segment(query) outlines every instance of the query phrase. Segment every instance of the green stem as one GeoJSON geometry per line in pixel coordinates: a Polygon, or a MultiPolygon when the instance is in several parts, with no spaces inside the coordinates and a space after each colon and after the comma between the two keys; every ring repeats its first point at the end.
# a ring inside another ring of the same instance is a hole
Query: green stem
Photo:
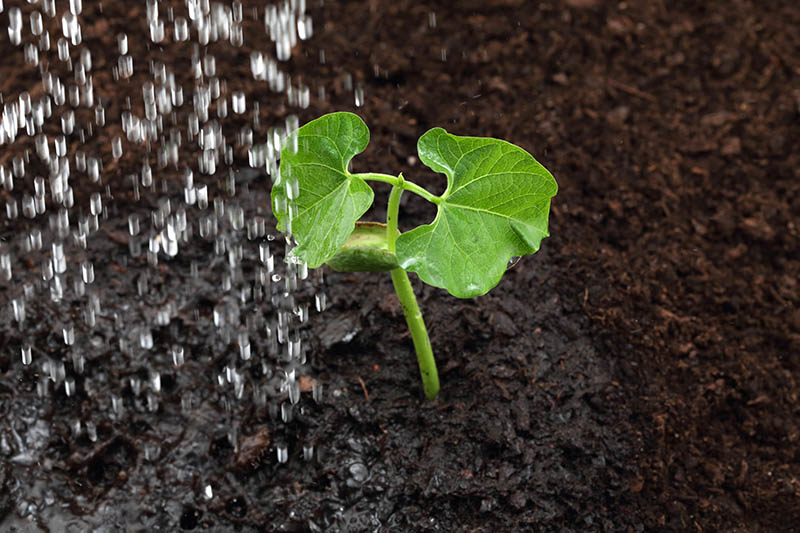
{"type": "Polygon", "coordinates": [[[360,178],[366,181],[376,181],[390,184],[418,195],[430,202],[439,205],[442,201],[441,197],[433,194],[424,188],[412,182],[407,181],[398,177],[385,174],[375,173],[361,173],[351,175],[360,178]]]}
{"type": "Polygon", "coordinates": [[[404,190],[403,186],[406,182],[401,172],[397,177],[394,177],[395,181],[390,193],[387,208],[387,244],[389,252],[396,253],[396,240],[399,233],[398,225],[399,219],[399,204],[404,190]]]}
{"type": "MultiPolygon", "coordinates": [[[[428,333],[411,284],[406,271],[402,268],[396,268],[390,271],[395,290],[402,307],[415,349],[416,353],[425,395],[430,400],[436,399],[439,389],[438,373],[428,333]]],[[[396,240],[399,233],[398,226],[399,203],[406,183],[401,173],[396,179],[397,183],[392,188],[387,209],[387,239],[389,250],[394,253],[396,249],[396,240]]]]}

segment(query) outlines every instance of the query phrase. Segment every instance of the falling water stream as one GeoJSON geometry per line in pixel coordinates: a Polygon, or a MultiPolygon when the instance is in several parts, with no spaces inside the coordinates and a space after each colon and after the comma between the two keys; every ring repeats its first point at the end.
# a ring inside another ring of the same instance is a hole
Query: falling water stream
{"type": "MultiPolygon", "coordinates": [[[[298,417],[308,417],[323,398],[321,383],[309,375],[309,334],[312,318],[327,306],[322,271],[310,271],[290,253],[294,242],[275,230],[267,193],[278,172],[278,154],[299,124],[291,109],[308,108],[312,89],[287,75],[283,66],[314,31],[304,0],[270,2],[148,1],[140,4],[73,0],[0,1],[0,21],[7,24],[8,40],[0,36],[6,61],[25,65],[26,76],[6,82],[0,96],[0,237],[0,319],[4,324],[0,384],[12,400],[0,404],[0,458],[15,508],[0,523],[2,531],[39,524],[55,531],[115,531],[114,523],[156,528],[159,515],[171,517],[163,527],[191,519],[191,510],[215,498],[208,450],[225,446],[243,463],[255,452],[272,454],[276,462],[313,461],[320,444],[289,429],[298,417]],[[253,76],[241,87],[242,77],[227,79],[227,73],[246,39],[255,39],[261,49],[243,57],[253,76]],[[127,475],[152,494],[147,501],[164,501],[162,509],[143,507],[144,495],[125,493],[127,475]],[[134,440],[114,428],[141,425],[145,413],[157,413],[158,426],[137,428],[143,438],[134,440]],[[125,28],[109,26],[103,9],[131,9],[125,28]],[[57,434],[82,444],[69,455],[53,443],[57,434]],[[55,486],[48,481],[56,472],[85,481],[55,486]],[[261,428],[240,427],[245,414],[265,422],[261,428]]],[[[353,88],[356,103],[364,102],[363,86],[353,88]]]]}

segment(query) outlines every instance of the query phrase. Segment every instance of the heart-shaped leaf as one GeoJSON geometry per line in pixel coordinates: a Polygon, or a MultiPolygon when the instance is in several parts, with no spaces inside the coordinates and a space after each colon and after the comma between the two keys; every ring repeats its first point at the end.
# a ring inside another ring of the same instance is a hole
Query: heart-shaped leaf
{"type": "Polygon", "coordinates": [[[529,154],[519,147],[497,139],[454,136],[439,127],[425,133],[418,141],[419,159],[428,167],[447,176],[448,186],[438,206],[437,216],[431,224],[418,227],[399,236],[396,243],[396,252],[400,266],[407,270],[416,272],[425,283],[445,289],[455,296],[465,298],[485,294],[500,281],[510,258],[537,252],[542,239],[548,236],[548,220],[550,200],[557,192],[557,185],[552,175],[529,154]]]}
{"type": "Polygon", "coordinates": [[[352,232],[358,219],[367,211],[373,200],[373,191],[365,181],[350,174],[348,168],[351,159],[365,149],[369,141],[369,131],[362,119],[355,114],[340,112],[325,115],[302,126],[293,135],[297,136],[297,151],[292,150],[293,139],[281,151],[280,176],[272,188],[272,206],[281,231],[289,231],[299,244],[293,252],[312,268],[318,267],[336,254],[352,232]]]}

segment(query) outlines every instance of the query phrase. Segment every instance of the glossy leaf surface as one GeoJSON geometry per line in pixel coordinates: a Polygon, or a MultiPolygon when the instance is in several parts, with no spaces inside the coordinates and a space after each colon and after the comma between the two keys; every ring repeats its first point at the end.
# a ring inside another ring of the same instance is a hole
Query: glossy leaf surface
{"type": "Polygon", "coordinates": [[[298,244],[293,252],[312,268],[318,267],[336,254],[345,243],[355,227],[355,223],[367,210],[373,202],[373,191],[365,181],[350,174],[348,169],[351,159],[365,149],[369,141],[369,131],[360,117],[350,113],[332,113],[310,122],[297,130],[297,151],[292,150],[293,140],[289,140],[281,153],[280,176],[272,188],[272,206],[281,231],[290,230],[298,244]]]}
{"type": "Polygon", "coordinates": [[[557,185],[551,174],[528,153],[515,145],[497,139],[454,136],[439,127],[425,133],[418,141],[418,151],[421,161],[430,168],[447,176],[447,188],[438,207],[437,215],[432,223],[418,227],[397,237],[396,252],[400,266],[407,270],[416,272],[425,283],[445,289],[455,296],[465,298],[485,294],[499,282],[511,257],[527,255],[537,251],[543,238],[547,236],[550,199],[557,193],[557,185]]]}

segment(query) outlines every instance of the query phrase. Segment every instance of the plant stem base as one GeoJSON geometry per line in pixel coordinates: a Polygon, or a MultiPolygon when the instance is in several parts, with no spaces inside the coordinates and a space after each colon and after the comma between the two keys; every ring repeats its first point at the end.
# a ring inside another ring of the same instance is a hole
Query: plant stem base
{"type": "Polygon", "coordinates": [[[437,368],[427,330],[407,273],[401,268],[397,268],[390,271],[395,290],[402,307],[412,339],[417,356],[422,381],[425,395],[429,400],[435,399],[440,389],[437,368]]]}

